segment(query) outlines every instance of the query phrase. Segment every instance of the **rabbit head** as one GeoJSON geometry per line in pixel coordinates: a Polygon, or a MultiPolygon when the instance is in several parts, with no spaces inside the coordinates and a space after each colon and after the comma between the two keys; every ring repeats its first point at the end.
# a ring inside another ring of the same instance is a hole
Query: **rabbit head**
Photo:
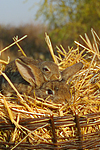
{"type": "Polygon", "coordinates": [[[45,82],[41,88],[40,89],[36,89],[35,91],[35,95],[38,97],[45,99],[47,99],[49,102],[50,100],[53,101],[55,103],[59,104],[60,103],[68,103],[70,100],[70,96],[71,98],[70,94],[69,87],[64,81],[56,81],[58,80],[54,81],[45,82]]]}
{"type": "Polygon", "coordinates": [[[82,68],[83,64],[80,62],[81,63],[77,63],[67,68],[61,72],[62,78],[62,80],[60,81],[57,80],[53,81],[45,82],[41,88],[36,90],[35,89],[36,95],[37,96],[48,100],[52,100],[55,103],[70,103],[71,101],[71,96],[69,88],[70,87],[67,83],[66,85],[66,82],[68,79],[70,77],[80,70],[82,68]]]}
{"type": "Polygon", "coordinates": [[[57,80],[61,80],[61,75],[59,70],[58,65],[51,61],[44,61],[40,59],[38,60],[34,60],[33,58],[29,57],[20,56],[22,57],[18,58],[24,63],[30,65],[31,65],[31,64],[36,66],[40,69],[43,74],[45,81],[57,80]]]}
{"type": "Polygon", "coordinates": [[[27,62],[27,58],[22,57],[24,58],[19,59],[21,58],[16,59],[15,62],[18,70],[22,77],[23,78],[33,86],[34,84],[38,87],[39,87],[45,82],[54,80],[61,79],[61,75],[58,67],[54,62],[46,61],[36,60],[36,61],[31,59],[30,61],[28,57],[28,61],[27,62]]]}
{"type": "Polygon", "coordinates": [[[57,80],[61,80],[61,75],[58,67],[57,64],[53,63],[55,62],[49,61],[43,61],[42,64],[41,62],[39,66],[41,71],[42,71],[45,81],[50,81],[57,80]]]}

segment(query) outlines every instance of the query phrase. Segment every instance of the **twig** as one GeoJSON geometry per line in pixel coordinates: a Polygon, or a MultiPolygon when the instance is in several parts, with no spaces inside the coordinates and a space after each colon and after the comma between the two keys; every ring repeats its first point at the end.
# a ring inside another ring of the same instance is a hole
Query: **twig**
{"type": "Polygon", "coordinates": [[[14,37],[13,39],[15,43],[16,41],[16,44],[24,56],[26,57],[26,55],[22,48],[21,47],[18,43],[17,40],[18,42],[18,37],[14,37]]]}
{"type": "Polygon", "coordinates": [[[58,64],[58,62],[54,54],[53,48],[49,37],[46,32],[45,35],[45,40],[49,48],[49,50],[53,59],[56,64],[58,64]]]}
{"type": "Polygon", "coordinates": [[[3,52],[15,44],[16,44],[16,42],[18,43],[19,42],[27,37],[27,35],[24,36],[18,40],[11,44],[0,51],[0,56],[2,52],[3,52]]]}

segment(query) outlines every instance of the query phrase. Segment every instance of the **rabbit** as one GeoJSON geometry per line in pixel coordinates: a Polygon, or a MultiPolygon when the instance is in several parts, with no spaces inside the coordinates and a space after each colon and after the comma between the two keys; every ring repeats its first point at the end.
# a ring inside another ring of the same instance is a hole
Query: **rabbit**
{"type": "MultiPolygon", "coordinates": [[[[53,81],[45,82],[41,88],[40,89],[36,89],[35,91],[35,95],[38,97],[39,97],[49,100],[53,101],[53,102],[58,104],[65,103],[63,104],[68,103],[70,104],[71,100],[70,87],[67,83],[66,85],[66,82],[68,79],[70,77],[80,70],[83,66],[84,65],[80,62],[81,63],[77,63],[67,68],[61,72],[62,80],[60,81],[56,81],[58,80],[53,81]]],[[[32,90],[31,94],[31,96],[33,92],[32,90]]]]}
{"type": "MultiPolygon", "coordinates": [[[[43,74],[43,80],[47,81],[54,80],[59,80],[61,79],[61,75],[59,71],[58,65],[51,61],[35,60],[33,58],[29,57],[22,56],[19,58],[15,59],[15,61],[13,61],[6,66],[5,72],[8,73],[19,71],[19,73],[20,73],[22,77],[26,79],[24,76],[23,70],[24,71],[28,71],[30,70],[34,76],[39,76],[38,73],[41,74],[43,74]]],[[[34,82],[36,82],[35,80],[34,82]]]]}
{"type": "MultiPolygon", "coordinates": [[[[47,100],[51,100],[55,103],[65,103],[70,102],[70,94],[69,85],[66,84],[66,82],[68,79],[70,77],[80,70],[82,68],[83,64],[80,62],[81,63],[77,63],[65,69],[61,72],[60,71],[62,79],[60,81],[55,79],[56,80],[50,80],[43,82],[43,83],[38,89],[36,85],[35,87],[34,81],[36,77],[36,76],[32,70],[31,72],[32,65],[35,66],[31,63],[30,65],[30,62],[31,60],[27,62],[27,65],[25,62],[26,57],[23,61],[19,59],[16,59],[15,62],[17,67],[16,68],[14,64],[14,66],[16,71],[13,74],[11,69],[9,73],[9,66],[4,70],[11,75],[10,79],[14,84],[18,91],[22,94],[30,95],[30,96],[34,97],[34,92],[35,90],[35,95],[38,97],[46,99],[47,97],[47,100]],[[18,70],[17,68],[18,66],[18,70]],[[22,74],[22,78],[21,76],[22,74]],[[48,97],[49,95],[49,99],[48,97]],[[20,72],[22,73],[19,73],[20,72]]],[[[14,91],[9,84],[9,83],[6,82],[6,85],[3,81],[2,84],[3,94],[7,96],[11,96],[11,95],[15,94],[14,91]]],[[[40,74],[41,75],[36,78],[40,77],[39,78],[39,80],[43,80],[44,81],[42,77],[44,76],[41,73],[43,73],[41,70],[40,74]]],[[[37,68],[37,73],[38,71],[37,64],[35,70],[35,72],[37,68]]],[[[39,63],[38,61],[34,63],[39,63]]],[[[46,63],[44,62],[43,62],[44,64],[46,63]]],[[[41,64],[41,68],[42,66],[41,64]]],[[[42,64],[42,62],[41,63],[42,64]]]]}
{"type": "Polygon", "coordinates": [[[32,86],[35,82],[36,85],[40,87],[42,84],[43,83],[49,81],[55,80],[59,80],[61,79],[61,75],[59,71],[58,65],[51,61],[46,61],[38,60],[38,64],[36,61],[35,63],[33,62],[30,63],[30,61],[26,66],[25,60],[25,58],[23,62],[21,59],[16,59],[15,62],[19,72],[24,79],[31,84],[32,82],[31,82],[27,79],[28,77],[27,70],[29,74],[30,72],[32,76],[33,77],[29,79],[34,81],[33,82],[32,86]]]}
{"type": "MultiPolygon", "coordinates": [[[[32,88],[39,88],[45,82],[55,80],[60,80],[61,78],[61,74],[60,74],[58,66],[53,62],[52,61],[34,60],[34,59],[30,57],[20,56],[22,57],[18,58],[11,62],[7,65],[6,66],[4,73],[5,71],[5,73],[11,81],[20,92],[22,93],[27,91],[27,86],[32,86],[32,88]]],[[[3,76],[0,76],[1,85],[0,90],[2,90],[5,92],[1,92],[5,94],[8,93],[7,90],[7,89],[11,89],[9,91],[11,90],[11,94],[12,92],[11,88],[12,89],[9,84],[4,78],[3,76]]]]}
{"type": "MultiPolygon", "coordinates": [[[[35,90],[35,94],[36,96],[47,100],[47,101],[51,101],[55,103],[60,104],[70,103],[71,96],[69,88],[69,85],[66,84],[65,81],[61,80],[63,81],[54,80],[56,81],[52,81],[46,82],[44,83],[43,86],[38,89],[35,90]]],[[[31,91],[31,96],[33,93],[33,91],[31,91]]]]}

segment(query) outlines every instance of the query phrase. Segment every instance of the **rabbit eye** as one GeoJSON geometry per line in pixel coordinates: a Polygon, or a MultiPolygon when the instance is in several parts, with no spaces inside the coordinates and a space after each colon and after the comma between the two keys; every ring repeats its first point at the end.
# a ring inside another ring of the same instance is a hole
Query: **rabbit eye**
{"type": "Polygon", "coordinates": [[[43,71],[49,72],[51,70],[46,66],[44,66],[43,69],[43,71]]]}
{"type": "Polygon", "coordinates": [[[47,89],[46,94],[49,95],[53,95],[54,93],[55,92],[50,89],[47,89]]]}

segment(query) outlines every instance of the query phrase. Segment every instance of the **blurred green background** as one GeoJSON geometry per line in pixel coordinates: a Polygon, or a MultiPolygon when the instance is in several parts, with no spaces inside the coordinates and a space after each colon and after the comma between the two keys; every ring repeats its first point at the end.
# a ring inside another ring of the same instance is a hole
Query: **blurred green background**
{"type": "MultiPolygon", "coordinates": [[[[35,18],[33,16],[33,21],[29,21],[24,23],[19,23],[18,25],[2,23],[0,22],[0,50],[7,46],[13,42],[13,37],[17,35],[20,38],[25,35],[27,34],[28,36],[27,38],[23,40],[19,43],[27,55],[28,56],[32,56],[36,59],[41,58],[45,60],[46,59],[51,59],[51,57],[48,48],[44,39],[45,38],[45,34],[43,33],[47,32],[49,35],[53,45],[54,50],[56,53],[56,45],[59,46],[60,44],[64,47],[67,52],[68,50],[68,46],[76,48],[74,41],[78,41],[81,42],[79,35],[82,35],[84,38],[84,33],[88,34],[90,40],[92,40],[91,35],[91,28],[92,28],[96,31],[99,36],[100,34],[100,1],[98,0],[56,0],[41,0],[36,6],[37,10],[35,10],[35,18]],[[36,19],[38,21],[34,21],[36,19]]],[[[21,55],[22,54],[18,51],[18,47],[15,45],[5,52],[2,53],[1,58],[7,60],[7,59],[8,54],[11,58],[11,60],[21,55]]],[[[25,0],[23,3],[23,8],[24,10],[24,6],[30,3],[29,9],[34,10],[35,6],[35,2],[29,0],[25,0]]],[[[20,12],[20,16],[22,15],[23,11],[23,9],[21,14],[20,12]]],[[[19,10],[18,6],[17,8],[16,7],[17,11],[19,10]]],[[[7,8],[2,8],[3,10],[7,8]]],[[[18,20],[18,16],[16,19],[18,20]]],[[[20,1],[16,1],[19,2],[20,4],[20,1]]],[[[13,15],[13,12],[9,12],[12,13],[13,15]]]]}

